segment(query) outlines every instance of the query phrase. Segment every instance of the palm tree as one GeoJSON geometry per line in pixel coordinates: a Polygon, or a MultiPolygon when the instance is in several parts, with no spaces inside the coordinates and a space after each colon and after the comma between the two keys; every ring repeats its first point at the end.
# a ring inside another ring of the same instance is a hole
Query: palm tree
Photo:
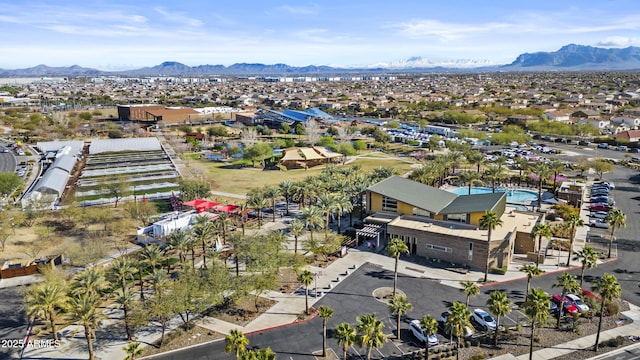
{"type": "Polygon", "coordinates": [[[596,280],[592,287],[593,291],[597,293],[601,296],[601,302],[599,318],[596,341],[594,347],[594,351],[598,351],[599,344],[599,340],[601,329],[603,314],[605,310],[605,301],[612,301],[621,297],[622,291],[621,287],[615,276],[607,273],[605,273],[600,279],[596,280]]]}
{"type": "Polygon", "coordinates": [[[531,234],[533,238],[538,237],[538,241],[536,261],[536,265],[540,265],[540,256],[542,241],[543,236],[549,240],[552,235],[550,224],[545,222],[546,223],[539,223],[535,225],[531,234]]]}
{"type": "Polygon", "coordinates": [[[557,278],[557,282],[552,285],[552,287],[556,287],[562,289],[560,301],[560,305],[558,307],[557,329],[561,329],[560,328],[561,317],[564,309],[562,304],[564,304],[565,298],[568,293],[572,293],[576,292],[580,289],[579,285],[574,276],[567,272],[563,272],[562,275],[557,278]]]}
{"type": "Polygon", "coordinates": [[[503,222],[497,214],[492,211],[487,211],[487,213],[481,218],[479,223],[481,227],[488,230],[487,243],[487,259],[485,263],[485,269],[484,282],[487,282],[488,278],[489,264],[489,260],[491,257],[491,239],[492,231],[498,226],[502,226],[503,222]]]}
{"type": "Polygon", "coordinates": [[[120,284],[122,290],[124,291],[126,288],[126,281],[130,279],[133,280],[133,275],[137,270],[129,260],[125,257],[122,257],[115,260],[112,265],[111,269],[111,273],[120,284]]]}
{"type": "Polygon", "coordinates": [[[397,339],[401,341],[401,333],[400,322],[403,315],[413,308],[412,304],[408,302],[407,297],[403,295],[398,294],[393,296],[388,305],[390,313],[396,315],[397,319],[397,339]]]}
{"type": "Polygon", "coordinates": [[[389,241],[387,247],[386,252],[388,256],[395,258],[394,273],[393,292],[392,296],[396,295],[397,282],[398,266],[399,259],[401,254],[405,253],[406,254],[410,252],[407,246],[403,241],[398,238],[394,238],[389,241]]]}
{"type": "Polygon", "coordinates": [[[206,246],[209,242],[209,240],[213,237],[214,233],[214,229],[215,225],[208,217],[205,221],[200,221],[196,220],[196,224],[192,228],[192,234],[195,242],[201,242],[202,251],[203,263],[206,268],[206,246]]]}
{"type": "Polygon", "coordinates": [[[549,164],[549,168],[550,170],[553,174],[553,183],[552,188],[554,192],[555,192],[557,184],[557,179],[559,175],[559,173],[565,169],[565,168],[564,164],[560,161],[556,159],[553,159],[549,164]]]}
{"type": "Polygon", "coordinates": [[[474,150],[472,151],[468,151],[465,155],[466,158],[468,163],[476,166],[476,173],[480,174],[480,169],[481,165],[485,162],[485,156],[480,151],[474,150]]]}
{"type": "Polygon", "coordinates": [[[51,326],[54,341],[58,342],[58,336],[55,323],[57,318],[58,313],[66,308],[68,299],[64,288],[59,284],[53,284],[45,283],[41,284],[35,285],[29,289],[25,296],[25,306],[27,314],[31,316],[43,318],[48,320],[51,326]]]}
{"type": "Polygon", "coordinates": [[[582,250],[575,252],[574,260],[578,260],[581,264],[580,287],[582,290],[583,285],[585,269],[589,269],[593,268],[597,266],[598,255],[596,251],[590,246],[585,246],[582,250]]]}
{"type": "Polygon", "coordinates": [[[481,174],[478,173],[473,171],[466,170],[466,171],[461,172],[460,175],[462,181],[467,184],[468,188],[468,194],[471,195],[471,190],[472,186],[481,185],[483,184],[481,174]]]}
{"type": "Polygon", "coordinates": [[[231,329],[229,333],[225,338],[225,353],[229,353],[233,351],[236,358],[236,360],[239,360],[241,355],[246,352],[249,341],[245,336],[241,330],[235,329],[231,329]]]}
{"type": "Polygon", "coordinates": [[[184,253],[188,250],[190,244],[190,238],[189,234],[185,231],[177,230],[170,233],[167,237],[167,243],[168,247],[177,251],[179,258],[181,264],[185,261],[185,257],[184,253]]]}
{"type": "Polygon", "coordinates": [[[247,215],[248,215],[250,209],[249,207],[250,205],[246,202],[242,203],[241,202],[238,206],[237,212],[239,216],[237,217],[239,218],[242,231],[242,236],[245,236],[245,231],[247,219],[247,215]]]}
{"type": "Polygon", "coordinates": [[[294,253],[297,254],[298,248],[298,241],[299,237],[303,234],[305,230],[305,223],[297,219],[292,219],[289,225],[289,233],[293,236],[295,241],[294,244],[294,253]]]}
{"type": "Polygon", "coordinates": [[[495,191],[496,181],[500,179],[501,178],[504,171],[504,170],[501,166],[491,165],[485,171],[485,175],[491,180],[492,188],[492,192],[495,193],[495,191]]]}
{"type": "Polygon", "coordinates": [[[299,276],[299,280],[305,287],[305,315],[309,315],[308,295],[309,291],[309,287],[313,281],[314,279],[314,274],[312,273],[308,270],[304,270],[299,276]]]}
{"type": "Polygon", "coordinates": [[[269,200],[272,208],[272,222],[275,222],[276,208],[276,203],[278,199],[280,196],[280,192],[278,187],[274,186],[267,186],[264,190],[263,194],[265,198],[269,200]]]}
{"type": "Polygon", "coordinates": [[[538,209],[540,209],[542,204],[541,196],[542,192],[542,185],[545,180],[551,175],[551,170],[547,164],[542,161],[538,161],[532,168],[532,173],[537,176],[538,186],[538,209]]]}
{"type": "Polygon", "coordinates": [[[115,302],[120,305],[123,311],[124,315],[123,319],[124,321],[127,340],[130,341],[132,340],[132,331],[130,321],[130,308],[134,301],[134,296],[128,287],[124,289],[118,289],[114,294],[115,298],[115,302]]]}
{"type": "Polygon", "coordinates": [[[124,359],[127,360],[134,360],[139,356],[141,356],[144,350],[140,345],[142,345],[138,342],[129,342],[126,346],[122,348],[128,356],[124,359]]]}
{"type": "Polygon", "coordinates": [[[322,212],[318,207],[314,206],[310,206],[303,209],[302,214],[302,218],[305,224],[309,228],[310,234],[310,239],[313,243],[313,229],[317,226],[323,223],[323,216],[322,212]]]}
{"type": "Polygon", "coordinates": [[[325,239],[327,238],[327,234],[329,227],[329,220],[333,217],[333,213],[337,208],[337,200],[336,196],[330,193],[324,193],[319,196],[318,199],[317,205],[324,215],[325,219],[324,227],[325,239]]]}
{"type": "Polygon", "coordinates": [[[221,231],[222,232],[222,236],[223,244],[226,244],[226,237],[228,230],[228,228],[232,221],[232,219],[229,214],[230,213],[224,212],[220,212],[216,215],[218,215],[217,219],[214,221],[215,223],[221,231]]]}
{"type": "Polygon", "coordinates": [[[89,355],[89,360],[94,360],[93,338],[95,337],[94,330],[98,325],[98,321],[101,316],[100,310],[98,312],[98,298],[89,294],[88,292],[87,292],[74,296],[70,300],[70,312],[74,320],[78,321],[84,328],[84,332],[87,343],[89,355]]]}
{"type": "Polygon", "coordinates": [[[480,293],[480,289],[479,287],[475,282],[471,281],[463,281],[459,284],[463,287],[459,290],[463,292],[464,292],[466,296],[466,299],[465,306],[469,307],[469,301],[471,296],[475,297],[480,293]]]}
{"type": "Polygon", "coordinates": [[[348,195],[344,194],[339,194],[336,198],[336,209],[338,213],[337,218],[337,231],[339,235],[341,232],[341,218],[344,212],[351,214],[354,208],[351,200],[348,195]]]}
{"type": "Polygon", "coordinates": [[[604,220],[609,225],[610,233],[610,239],[608,253],[608,258],[611,258],[612,250],[612,245],[615,238],[615,232],[618,228],[622,227],[626,227],[626,215],[619,209],[612,209],[607,215],[604,220]]]}
{"type": "Polygon", "coordinates": [[[159,298],[162,294],[162,290],[166,287],[167,283],[167,276],[163,271],[156,269],[154,269],[151,275],[152,284],[154,295],[159,298]]]}
{"type": "Polygon", "coordinates": [[[86,294],[91,297],[99,298],[102,294],[103,291],[107,289],[109,285],[104,277],[104,273],[97,268],[93,267],[81,272],[76,279],[71,285],[71,295],[76,296],[86,294]]]}
{"type": "MultiPolygon", "coordinates": [[[[456,337],[457,341],[457,347],[460,348],[461,338],[466,332],[466,328],[470,326],[470,322],[471,312],[466,305],[456,301],[453,305],[449,307],[449,315],[447,319],[448,323],[451,327],[451,334],[456,337]]],[[[458,360],[460,351],[457,351],[456,357],[458,360]]]]}
{"type": "Polygon", "coordinates": [[[327,320],[331,318],[333,318],[332,317],[334,313],[334,309],[328,307],[323,305],[318,308],[318,314],[323,320],[323,352],[322,357],[326,357],[327,328],[327,320]]]}
{"type": "Polygon", "coordinates": [[[338,344],[342,345],[343,351],[343,360],[347,360],[347,351],[349,347],[355,344],[356,340],[356,330],[347,323],[345,322],[336,327],[334,336],[338,342],[338,344]]]}
{"type": "Polygon", "coordinates": [[[149,245],[144,248],[141,255],[145,262],[154,269],[161,263],[163,256],[161,249],[156,245],[149,245]]]}
{"type": "Polygon", "coordinates": [[[286,213],[287,217],[290,213],[289,212],[289,208],[290,202],[293,197],[295,193],[295,188],[294,183],[288,180],[282,181],[284,182],[279,183],[279,190],[280,194],[284,197],[285,201],[286,209],[286,213]]]}
{"type": "Polygon", "coordinates": [[[535,331],[536,323],[542,326],[548,317],[549,313],[550,299],[549,295],[539,288],[533,288],[527,295],[525,303],[523,305],[525,313],[531,320],[531,330],[529,350],[529,360],[533,360],[533,342],[535,335],[535,331]]]}
{"type": "Polygon", "coordinates": [[[576,232],[577,227],[584,226],[584,221],[580,218],[579,214],[574,213],[568,216],[564,223],[570,227],[570,239],[569,252],[566,265],[567,267],[570,266],[571,255],[572,255],[576,232]]]}
{"type": "Polygon", "coordinates": [[[500,321],[501,317],[505,316],[511,312],[511,301],[505,293],[496,290],[491,292],[489,298],[486,303],[490,312],[496,316],[496,328],[494,336],[494,346],[498,346],[498,340],[500,325],[500,321]]]}
{"type": "Polygon", "coordinates": [[[438,329],[438,325],[437,320],[429,315],[425,315],[420,321],[420,327],[422,328],[425,335],[425,360],[428,360],[429,356],[429,340],[428,342],[429,336],[437,333],[438,329]]]}
{"type": "Polygon", "coordinates": [[[262,210],[269,205],[268,199],[261,193],[254,193],[256,194],[252,194],[248,201],[249,205],[250,205],[257,210],[258,214],[258,226],[261,227],[262,225],[262,210]]]}
{"type": "Polygon", "coordinates": [[[367,360],[370,360],[371,356],[371,352],[373,348],[379,348],[386,342],[387,338],[383,331],[384,324],[376,316],[376,314],[367,314],[357,317],[357,331],[358,333],[357,342],[360,347],[367,346],[367,360]]]}
{"type": "Polygon", "coordinates": [[[530,290],[531,281],[533,277],[541,276],[544,272],[544,271],[540,269],[537,265],[528,264],[524,264],[519,270],[527,274],[527,283],[526,294],[528,294],[530,290]]]}

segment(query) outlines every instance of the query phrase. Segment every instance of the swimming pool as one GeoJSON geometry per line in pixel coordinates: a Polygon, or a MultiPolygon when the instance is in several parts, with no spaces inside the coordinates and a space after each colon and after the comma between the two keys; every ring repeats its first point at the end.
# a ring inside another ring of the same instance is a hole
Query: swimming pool
{"type": "MultiPolygon", "coordinates": [[[[495,192],[507,192],[507,203],[527,203],[534,200],[537,200],[538,196],[537,192],[525,190],[512,190],[496,189],[495,192]]],[[[483,187],[471,187],[471,194],[479,194],[492,193],[492,189],[483,187]]],[[[468,187],[462,187],[454,189],[447,190],[458,195],[466,195],[470,193],[468,187]]]]}

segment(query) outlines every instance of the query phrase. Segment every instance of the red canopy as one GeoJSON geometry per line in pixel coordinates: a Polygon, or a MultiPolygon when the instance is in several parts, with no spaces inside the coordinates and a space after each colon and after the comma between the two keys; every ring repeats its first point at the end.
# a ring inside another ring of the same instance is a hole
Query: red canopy
{"type": "Polygon", "coordinates": [[[220,202],[216,202],[205,199],[194,199],[194,200],[186,202],[183,203],[183,205],[194,207],[196,208],[198,213],[200,213],[206,210],[214,207],[221,204],[220,202]]]}
{"type": "Polygon", "coordinates": [[[231,213],[236,211],[235,210],[239,207],[235,205],[223,205],[221,206],[216,206],[214,210],[221,212],[231,213]]]}

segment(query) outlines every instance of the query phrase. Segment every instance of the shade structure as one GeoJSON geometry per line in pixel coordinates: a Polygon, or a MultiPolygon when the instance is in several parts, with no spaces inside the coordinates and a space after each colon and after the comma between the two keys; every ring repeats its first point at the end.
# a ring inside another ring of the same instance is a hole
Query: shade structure
{"type": "Polygon", "coordinates": [[[235,212],[238,207],[239,206],[233,205],[218,205],[220,206],[216,206],[214,210],[221,212],[231,213],[235,212]]]}
{"type": "Polygon", "coordinates": [[[205,199],[194,199],[194,200],[186,202],[183,203],[183,205],[194,207],[195,207],[198,213],[201,213],[209,209],[217,206],[221,204],[220,202],[216,202],[205,199]]]}

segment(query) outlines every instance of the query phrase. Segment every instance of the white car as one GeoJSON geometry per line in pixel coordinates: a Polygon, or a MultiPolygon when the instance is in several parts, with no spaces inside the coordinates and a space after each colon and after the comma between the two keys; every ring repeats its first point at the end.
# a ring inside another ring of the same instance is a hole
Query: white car
{"type": "MultiPolygon", "coordinates": [[[[419,320],[412,320],[409,325],[409,328],[414,337],[416,337],[420,342],[424,343],[426,338],[424,331],[421,327],[419,320]]],[[[436,334],[431,334],[428,339],[429,343],[429,346],[435,346],[439,344],[438,338],[436,334]]]]}
{"type": "Polygon", "coordinates": [[[487,312],[481,309],[474,309],[471,318],[474,323],[484,330],[496,330],[496,322],[494,318],[487,312]]]}
{"type": "MultiPolygon", "coordinates": [[[[449,311],[446,311],[441,314],[441,316],[439,320],[439,325],[442,329],[444,333],[449,334],[450,332],[450,328],[448,325],[448,318],[450,314],[449,311]]],[[[469,337],[473,335],[474,331],[469,326],[465,326],[465,332],[464,337],[469,337]]]]}
{"type": "Polygon", "coordinates": [[[604,219],[607,217],[608,213],[609,212],[601,211],[594,211],[596,212],[591,212],[589,216],[593,218],[600,219],[604,219]]]}
{"type": "Polygon", "coordinates": [[[590,310],[589,306],[584,303],[577,295],[572,294],[568,294],[564,297],[568,300],[577,308],[578,308],[579,312],[586,312],[590,310]]]}
{"type": "Polygon", "coordinates": [[[609,224],[601,219],[595,219],[597,220],[593,220],[589,221],[589,226],[591,227],[595,227],[599,228],[608,229],[609,228],[609,224]]]}

